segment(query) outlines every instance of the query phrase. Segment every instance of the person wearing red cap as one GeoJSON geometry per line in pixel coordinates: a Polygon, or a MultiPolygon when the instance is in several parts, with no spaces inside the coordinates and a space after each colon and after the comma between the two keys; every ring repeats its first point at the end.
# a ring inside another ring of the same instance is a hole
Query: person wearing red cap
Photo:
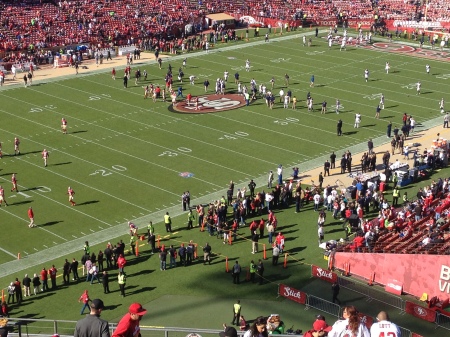
{"type": "Polygon", "coordinates": [[[313,324],[313,328],[305,333],[303,336],[306,337],[314,337],[321,336],[319,337],[326,336],[327,336],[329,331],[331,331],[332,327],[328,325],[325,321],[325,317],[321,315],[317,315],[319,316],[316,316],[316,319],[313,324]]]}
{"type": "Polygon", "coordinates": [[[112,337],[138,337],[140,333],[139,323],[143,315],[148,311],[144,309],[140,303],[134,303],[130,305],[128,313],[124,315],[118,324],[115,330],[112,335],[112,337]]]}

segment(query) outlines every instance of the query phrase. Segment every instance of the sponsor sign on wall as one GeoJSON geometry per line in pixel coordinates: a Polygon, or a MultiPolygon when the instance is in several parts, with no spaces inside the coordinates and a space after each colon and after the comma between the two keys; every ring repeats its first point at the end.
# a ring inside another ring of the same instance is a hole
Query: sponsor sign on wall
{"type": "Polygon", "coordinates": [[[301,304],[306,304],[306,293],[296,289],[283,284],[280,284],[279,289],[279,295],[280,295],[293,301],[297,302],[301,304]]]}
{"type": "Polygon", "coordinates": [[[431,322],[435,322],[436,317],[436,313],[435,311],[419,305],[409,301],[406,301],[405,310],[408,313],[418,318],[431,322]]]}
{"type": "Polygon", "coordinates": [[[337,282],[337,278],[338,278],[337,274],[331,271],[326,270],[320,267],[313,265],[312,266],[312,276],[323,280],[332,283],[337,282]]]}

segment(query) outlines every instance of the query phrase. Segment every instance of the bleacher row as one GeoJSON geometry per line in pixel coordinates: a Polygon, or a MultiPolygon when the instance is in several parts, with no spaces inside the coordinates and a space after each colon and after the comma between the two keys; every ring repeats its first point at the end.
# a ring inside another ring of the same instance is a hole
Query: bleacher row
{"type": "MultiPolygon", "coordinates": [[[[378,237],[377,241],[370,248],[366,246],[362,247],[361,252],[407,254],[433,254],[442,255],[447,254],[450,250],[450,234],[445,235],[443,243],[431,243],[427,245],[421,245],[422,241],[429,235],[429,230],[435,223],[435,209],[440,205],[443,214],[450,210],[450,193],[445,200],[438,198],[434,199],[428,208],[427,214],[420,219],[412,223],[407,235],[401,237],[398,232],[392,229],[378,237]]],[[[438,228],[440,233],[449,232],[450,226],[450,221],[447,216],[443,216],[446,220],[438,228]]],[[[353,242],[344,246],[339,250],[345,252],[356,252],[353,242]]],[[[379,223],[378,218],[371,220],[371,226],[376,227],[379,223]]],[[[396,215],[394,215],[390,220],[394,222],[396,215]]],[[[409,216],[415,217],[414,213],[409,216]]]]}
{"type": "Polygon", "coordinates": [[[344,15],[350,18],[368,19],[377,14],[384,17],[402,20],[410,20],[417,12],[424,12],[427,3],[427,17],[433,21],[450,19],[450,3],[445,0],[431,0],[422,3],[411,0],[352,0],[287,0],[260,1],[254,0],[176,0],[172,1],[154,0],[101,0],[47,1],[31,0],[15,1],[0,1],[0,50],[10,51],[27,49],[31,45],[42,47],[51,47],[81,43],[90,43],[104,47],[106,43],[113,43],[117,45],[137,43],[141,39],[156,36],[166,38],[182,30],[185,24],[199,22],[205,13],[225,12],[233,14],[238,18],[243,15],[290,20],[301,12],[304,17],[310,19],[326,19],[344,15]]]}

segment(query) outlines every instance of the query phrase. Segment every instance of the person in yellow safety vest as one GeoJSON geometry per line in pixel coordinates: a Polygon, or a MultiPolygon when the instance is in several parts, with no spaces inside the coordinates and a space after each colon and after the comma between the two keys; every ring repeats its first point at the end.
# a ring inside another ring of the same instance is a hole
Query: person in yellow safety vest
{"type": "Polygon", "coordinates": [[[149,236],[153,234],[154,232],[154,227],[152,223],[152,222],[151,220],[147,226],[147,235],[149,236]]]}
{"type": "Polygon", "coordinates": [[[164,222],[166,230],[166,232],[170,233],[172,232],[171,227],[171,218],[169,214],[169,212],[165,212],[167,213],[164,216],[164,222]]]}
{"type": "Polygon", "coordinates": [[[398,201],[400,192],[398,186],[395,186],[393,190],[393,197],[392,206],[394,206],[394,207],[398,205],[398,201]]]}
{"type": "Polygon", "coordinates": [[[193,228],[193,221],[195,221],[195,216],[192,211],[192,209],[190,209],[190,212],[189,210],[187,221],[188,219],[188,226],[187,228],[188,230],[193,228]]]}
{"type": "Polygon", "coordinates": [[[119,272],[118,277],[118,282],[122,298],[123,297],[125,297],[125,293],[126,277],[124,273],[123,272],[119,272]]]}
{"type": "Polygon", "coordinates": [[[131,236],[130,238],[130,242],[131,252],[133,255],[136,255],[135,247],[136,245],[136,238],[135,236],[131,236]]]}
{"type": "Polygon", "coordinates": [[[257,265],[255,265],[253,260],[251,260],[249,269],[250,273],[250,279],[252,283],[256,283],[255,282],[256,266],[257,265]]]}
{"type": "Polygon", "coordinates": [[[241,308],[240,301],[241,300],[237,300],[235,304],[233,306],[233,319],[231,324],[235,324],[237,326],[239,325],[241,308]]]}

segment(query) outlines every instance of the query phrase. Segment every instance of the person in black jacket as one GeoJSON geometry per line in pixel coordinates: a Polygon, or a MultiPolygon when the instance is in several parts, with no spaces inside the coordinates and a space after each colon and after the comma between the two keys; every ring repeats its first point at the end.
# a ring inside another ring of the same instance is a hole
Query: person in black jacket
{"type": "Polygon", "coordinates": [[[65,262],[63,266],[63,283],[67,285],[70,283],[70,278],[71,264],[67,261],[69,260],[65,259],[65,262]]]}
{"type": "Polygon", "coordinates": [[[203,248],[204,258],[204,264],[203,262],[204,266],[208,260],[208,264],[210,264],[211,260],[211,252],[212,248],[211,247],[207,242],[206,244],[203,248]]]}
{"type": "Polygon", "coordinates": [[[70,269],[73,275],[72,281],[73,280],[74,280],[78,281],[79,277],[78,276],[78,262],[74,257],[70,265],[70,269]]]}
{"type": "Polygon", "coordinates": [[[25,274],[25,278],[24,276],[22,283],[24,288],[24,297],[29,296],[30,296],[30,294],[31,278],[27,275],[29,274],[25,274]]]}
{"type": "Polygon", "coordinates": [[[105,294],[110,293],[109,286],[109,273],[108,275],[107,271],[103,271],[102,278],[102,283],[104,291],[105,294]]]}

